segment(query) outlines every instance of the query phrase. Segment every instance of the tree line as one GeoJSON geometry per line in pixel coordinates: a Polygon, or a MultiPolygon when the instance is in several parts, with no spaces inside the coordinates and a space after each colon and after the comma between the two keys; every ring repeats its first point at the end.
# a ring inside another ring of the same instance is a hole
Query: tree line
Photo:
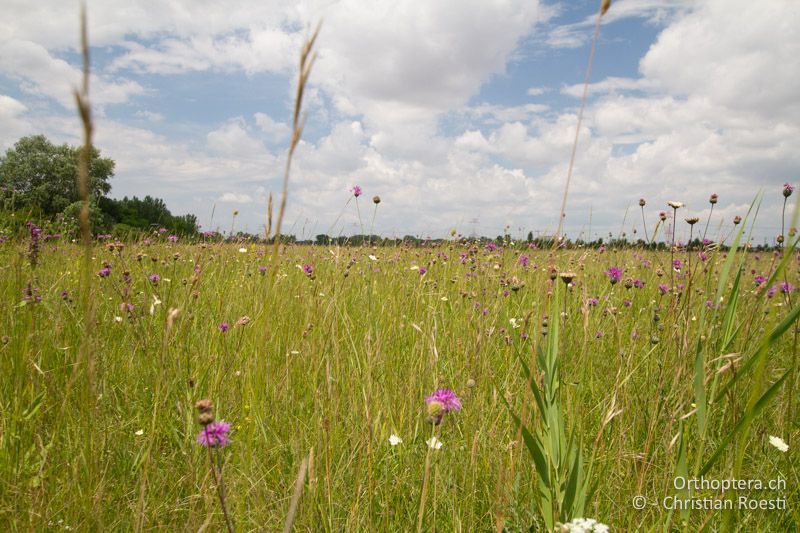
{"type": "MultiPolygon", "coordinates": [[[[66,144],[55,145],[43,135],[22,137],[0,157],[0,224],[6,227],[21,225],[27,220],[34,219],[50,224],[56,232],[77,233],[81,205],[77,185],[78,162],[84,149],[66,144]]],[[[164,228],[174,234],[193,235],[198,233],[197,217],[192,214],[177,216],[171,213],[162,199],[149,196],[117,199],[108,196],[111,190],[110,180],[114,175],[115,163],[111,158],[102,157],[98,148],[92,147],[89,159],[90,220],[93,233],[126,237],[150,230],[154,227],[164,228]]]]}

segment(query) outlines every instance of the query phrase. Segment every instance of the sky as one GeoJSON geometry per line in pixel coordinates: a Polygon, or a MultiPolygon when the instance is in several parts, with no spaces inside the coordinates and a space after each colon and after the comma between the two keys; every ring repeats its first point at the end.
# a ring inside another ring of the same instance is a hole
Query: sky
{"type": "MultiPolygon", "coordinates": [[[[304,107],[307,122],[292,167],[284,232],[303,238],[373,232],[388,236],[442,237],[450,233],[523,236],[556,232],[599,0],[369,0],[91,0],[87,2],[92,64],[90,95],[95,121],[95,145],[116,163],[112,197],[153,195],[164,199],[173,214],[195,213],[204,230],[228,230],[237,209],[236,229],[263,233],[268,193],[279,196],[289,138],[300,47],[320,20],[322,24],[304,107]],[[357,184],[365,193],[356,201],[350,191],[357,184]],[[371,197],[382,198],[376,210],[371,197]]],[[[800,168],[800,3],[794,0],[616,0],[603,18],[564,220],[567,236],[591,238],[644,233],[638,198],[646,198],[645,219],[650,232],[670,199],[684,202],[677,227],[678,237],[689,233],[683,216],[709,217],[709,194],[719,194],[708,232],[713,239],[728,234],[734,215],[744,216],[754,198],[763,192],[755,235],[772,241],[779,231],[783,183],[797,184],[800,168]]],[[[0,152],[23,136],[42,133],[56,143],[81,144],[80,127],[71,91],[79,83],[79,3],[74,0],[4,0],[0,27],[0,152]]]]}

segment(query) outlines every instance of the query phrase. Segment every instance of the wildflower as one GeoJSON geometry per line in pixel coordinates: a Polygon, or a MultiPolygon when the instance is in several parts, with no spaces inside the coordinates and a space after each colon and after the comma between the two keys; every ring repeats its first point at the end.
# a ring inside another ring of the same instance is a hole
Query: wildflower
{"type": "Polygon", "coordinates": [[[738,225],[741,222],[742,218],[738,215],[734,217],[733,221],[734,225],[738,225]]]}
{"type": "Polygon", "coordinates": [[[380,203],[381,201],[381,200],[380,196],[376,195],[372,198],[373,203],[376,205],[380,203]]]}
{"type": "Polygon", "coordinates": [[[685,220],[688,224],[693,226],[695,224],[699,221],[699,217],[693,216],[691,217],[686,217],[685,220]]]}
{"type": "Polygon", "coordinates": [[[713,205],[717,203],[718,199],[718,195],[716,193],[712,193],[709,199],[709,203],[713,205]]]}
{"type": "Polygon", "coordinates": [[[154,273],[147,278],[155,285],[157,285],[161,278],[160,274],[154,273]]]}
{"type": "Polygon", "coordinates": [[[360,196],[362,193],[362,189],[360,186],[356,185],[351,190],[351,191],[356,198],[360,196]]]}
{"type": "Polygon", "coordinates": [[[257,268],[259,269],[258,270],[261,275],[263,275],[266,273],[267,269],[267,267],[265,266],[261,266],[257,268]]]}
{"type": "Polygon", "coordinates": [[[787,183],[785,183],[783,187],[783,189],[782,193],[785,198],[788,198],[793,193],[794,189],[794,188],[791,184],[787,183]]]}
{"type": "Polygon", "coordinates": [[[168,231],[167,229],[162,227],[163,228],[159,228],[158,233],[161,234],[167,233],[168,231]]]}
{"type": "Polygon", "coordinates": [[[462,407],[460,400],[456,394],[452,390],[445,388],[441,388],[436,391],[425,399],[426,403],[430,405],[431,403],[436,402],[440,404],[443,411],[447,412],[452,410],[459,411],[462,407]]]}
{"type": "Polygon", "coordinates": [[[595,297],[590,297],[592,298],[587,299],[587,305],[590,306],[594,306],[598,305],[599,301],[599,299],[595,297]]]}
{"type": "Polygon", "coordinates": [[[794,286],[789,283],[790,282],[784,281],[779,284],[780,291],[784,294],[788,294],[790,293],[794,290],[794,286]]]}
{"type": "Polygon", "coordinates": [[[781,438],[776,436],[769,436],[769,443],[780,451],[784,453],[788,451],[788,446],[785,441],[781,438]]]}
{"type": "Polygon", "coordinates": [[[761,285],[766,282],[766,278],[764,277],[765,276],[759,275],[754,278],[754,282],[757,287],[761,285]]]}
{"type": "Polygon", "coordinates": [[[561,279],[565,284],[569,285],[576,276],[577,275],[573,272],[564,272],[559,274],[559,275],[561,279]]]}
{"type": "Polygon", "coordinates": [[[528,267],[529,263],[529,256],[527,255],[521,255],[518,260],[518,264],[523,267],[528,267]]]}
{"type": "Polygon", "coordinates": [[[176,235],[172,234],[168,236],[168,240],[173,243],[177,242],[178,241],[178,237],[176,235]]]}
{"type": "Polygon", "coordinates": [[[247,248],[243,247],[242,247],[240,248],[239,248],[238,252],[241,253],[247,253],[247,248]]]}
{"type": "Polygon", "coordinates": [[[142,436],[144,434],[144,430],[142,429],[140,429],[135,432],[136,437],[137,436],[142,436]]]}
{"type": "Polygon", "coordinates": [[[97,272],[97,276],[103,278],[107,277],[110,275],[111,271],[110,267],[106,266],[104,266],[101,270],[97,272]]]}
{"type": "Polygon", "coordinates": [[[644,207],[646,204],[646,200],[644,198],[640,198],[639,201],[639,205],[640,207],[644,207]]]}
{"type": "Polygon", "coordinates": [[[637,278],[633,280],[633,285],[634,287],[639,289],[644,288],[645,284],[645,282],[640,279],[637,278]]]}
{"type": "Polygon", "coordinates": [[[434,450],[439,450],[442,446],[442,442],[434,436],[433,435],[430,439],[426,440],[426,445],[427,443],[428,447],[434,450]]]}
{"type": "Polygon", "coordinates": [[[661,211],[659,214],[659,217],[662,222],[666,221],[667,217],[667,216],[666,212],[661,211]]]}
{"type": "Polygon", "coordinates": [[[676,210],[683,207],[685,205],[681,202],[677,201],[671,201],[667,202],[668,206],[676,210]]]}
{"type": "Polygon", "coordinates": [[[678,272],[679,272],[682,266],[682,261],[679,259],[674,259],[672,262],[673,269],[678,272]]]}
{"type": "Polygon", "coordinates": [[[402,443],[404,441],[400,437],[393,433],[394,434],[391,434],[389,438],[389,442],[391,446],[397,446],[397,445],[402,443]]]}
{"type": "Polygon", "coordinates": [[[615,284],[621,280],[624,270],[617,267],[611,267],[604,273],[609,277],[609,281],[610,281],[612,285],[615,284]]]}
{"type": "Polygon", "coordinates": [[[666,294],[669,290],[669,287],[665,284],[659,284],[658,288],[660,292],[661,296],[662,295],[666,294]]]}
{"type": "Polygon", "coordinates": [[[153,303],[151,303],[150,309],[150,313],[151,317],[154,313],[156,305],[157,306],[162,304],[161,300],[155,295],[153,295],[153,303]]]}
{"type": "Polygon", "coordinates": [[[420,276],[426,274],[427,270],[425,267],[419,267],[418,270],[420,276]]]}
{"type": "Polygon", "coordinates": [[[313,266],[309,264],[304,264],[302,267],[303,272],[309,277],[313,275],[313,266]]]}
{"type": "Polygon", "coordinates": [[[212,422],[204,426],[198,435],[197,441],[201,446],[212,447],[223,447],[229,444],[230,440],[228,434],[230,431],[230,424],[222,420],[216,422],[212,422]]]}
{"type": "Polygon", "coordinates": [[[228,323],[224,321],[220,323],[218,327],[221,332],[224,333],[228,331],[229,327],[228,323]]]}
{"type": "Polygon", "coordinates": [[[768,298],[771,298],[776,294],[778,287],[777,285],[774,285],[768,289],[767,294],[768,298]]]}
{"type": "Polygon", "coordinates": [[[560,533],[608,533],[610,530],[608,526],[593,519],[576,518],[569,522],[564,524],[557,524],[555,530],[560,533]]]}

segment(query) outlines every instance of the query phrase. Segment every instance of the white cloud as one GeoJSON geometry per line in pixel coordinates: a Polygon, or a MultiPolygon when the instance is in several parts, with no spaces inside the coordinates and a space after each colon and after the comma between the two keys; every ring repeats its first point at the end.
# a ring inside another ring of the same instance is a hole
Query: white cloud
{"type": "Polygon", "coordinates": [[[253,198],[247,194],[232,192],[225,192],[219,199],[220,202],[231,203],[246,204],[254,202],[253,198]]]}
{"type": "Polygon", "coordinates": [[[277,122],[265,113],[258,112],[254,114],[255,122],[261,131],[266,134],[271,141],[276,142],[282,141],[287,139],[291,132],[291,128],[286,124],[282,122],[277,122]]]}

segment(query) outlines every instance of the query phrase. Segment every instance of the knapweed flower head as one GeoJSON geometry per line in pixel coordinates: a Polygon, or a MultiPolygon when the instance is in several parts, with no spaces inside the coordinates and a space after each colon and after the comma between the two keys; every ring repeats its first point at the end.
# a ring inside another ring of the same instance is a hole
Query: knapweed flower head
{"type": "Polygon", "coordinates": [[[362,193],[363,192],[361,187],[357,185],[351,189],[351,193],[352,192],[354,197],[359,197],[362,193]]]}
{"type": "Polygon", "coordinates": [[[665,284],[659,284],[658,288],[661,295],[663,295],[669,292],[669,287],[665,284]]]}
{"type": "Polygon", "coordinates": [[[312,275],[314,270],[313,266],[310,264],[304,264],[302,267],[303,272],[308,276],[312,275]]]}
{"type": "Polygon", "coordinates": [[[201,446],[217,448],[215,447],[223,447],[229,444],[230,440],[228,436],[231,427],[229,423],[222,420],[213,422],[203,427],[198,435],[197,441],[201,446]]]}
{"type": "Polygon", "coordinates": [[[794,190],[794,186],[788,183],[784,183],[783,189],[782,193],[785,198],[788,198],[792,194],[794,190]]]}
{"type": "Polygon", "coordinates": [[[784,281],[779,284],[779,287],[782,293],[787,294],[793,292],[794,288],[794,286],[789,283],[790,282],[784,281]]]}
{"type": "Polygon", "coordinates": [[[220,323],[218,327],[221,332],[223,333],[227,332],[229,328],[229,324],[226,322],[224,321],[220,323]]]}
{"type": "Polygon", "coordinates": [[[611,267],[604,273],[608,276],[609,280],[612,284],[615,284],[621,280],[624,270],[617,267],[611,267]]]}
{"type": "Polygon", "coordinates": [[[519,265],[526,268],[529,266],[529,256],[524,254],[519,257],[518,262],[519,265]]]}
{"type": "Polygon", "coordinates": [[[712,194],[711,194],[709,199],[709,203],[713,205],[717,203],[718,201],[718,194],[714,193],[712,194]]]}
{"type": "Polygon", "coordinates": [[[418,270],[420,276],[424,275],[427,273],[427,269],[424,267],[419,267],[418,270]]]}
{"type": "Polygon", "coordinates": [[[659,213],[659,217],[662,222],[667,220],[667,213],[662,211],[660,212],[659,213]]]}
{"type": "Polygon", "coordinates": [[[693,225],[697,223],[699,221],[699,217],[693,216],[689,217],[686,217],[685,220],[689,225],[693,225]]]}
{"type": "Polygon", "coordinates": [[[738,215],[734,217],[733,221],[734,225],[737,225],[742,222],[740,221],[742,220],[741,216],[738,216],[738,215]]]}
{"type": "Polygon", "coordinates": [[[109,276],[111,272],[111,268],[105,265],[102,269],[97,272],[97,276],[103,278],[107,277],[109,276]]]}
{"type": "Polygon", "coordinates": [[[157,284],[160,281],[161,277],[159,274],[155,273],[154,273],[147,277],[153,284],[157,284]]]}
{"type": "Polygon", "coordinates": [[[761,285],[766,282],[766,277],[762,275],[759,275],[754,278],[754,283],[757,287],[761,285]]]}
{"type": "Polygon", "coordinates": [[[435,425],[440,424],[445,414],[450,411],[457,411],[461,409],[461,402],[457,395],[450,389],[443,388],[436,391],[425,399],[427,406],[428,421],[435,425]]]}
{"type": "Polygon", "coordinates": [[[680,270],[682,267],[682,261],[679,259],[674,259],[672,262],[673,269],[677,270],[675,271],[680,271],[680,270]]]}
{"type": "Polygon", "coordinates": [[[373,196],[372,200],[375,205],[379,204],[381,201],[381,200],[380,196],[376,195],[374,196],[373,196]]]}
{"type": "Polygon", "coordinates": [[[640,198],[639,201],[639,205],[640,207],[644,207],[646,204],[646,200],[644,198],[640,198]]]}
{"type": "Polygon", "coordinates": [[[178,239],[177,235],[172,234],[167,237],[168,241],[174,243],[178,241],[178,239]]]}
{"type": "Polygon", "coordinates": [[[676,210],[683,207],[684,203],[677,201],[670,201],[666,204],[670,207],[676,210]]]}

